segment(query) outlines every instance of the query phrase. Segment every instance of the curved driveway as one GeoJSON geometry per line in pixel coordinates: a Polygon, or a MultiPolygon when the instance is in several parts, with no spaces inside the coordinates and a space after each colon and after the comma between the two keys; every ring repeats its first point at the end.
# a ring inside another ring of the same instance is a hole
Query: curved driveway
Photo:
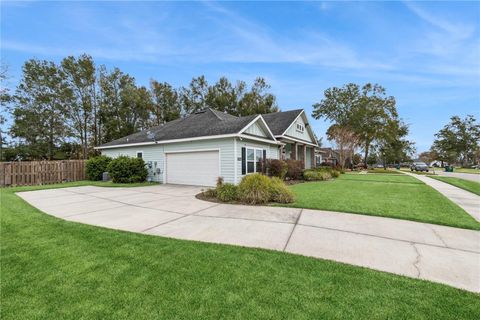
{"type": "Polygon", "coordinates": [[[89,186],[35,191],[16,193],[34,206],[49,214],[66,220],[121,230],[175,238],[270,249],[337,261],[403,275],[442,283],[471,291],[480,292],[480,232],[409,221],[352,214],[290,208],[218,204],[199,200],[194,197],[202,189],[189,186],[158,185],[136,188],[110,188],[89,186]]]}

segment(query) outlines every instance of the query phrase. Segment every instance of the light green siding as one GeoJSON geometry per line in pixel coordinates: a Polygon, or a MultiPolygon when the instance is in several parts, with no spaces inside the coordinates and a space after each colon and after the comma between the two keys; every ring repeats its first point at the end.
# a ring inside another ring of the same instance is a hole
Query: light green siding
{"type": "MultiPolygon", "coordinates": [[[[224,139],[214,139],[175,143],[132,147],[121,147],[101,150],[102,154],[114,158],[123,155],[131,157],[136,157],[137,152],[142,151],[143,153],[143,159],[147,162],[152,161],[152,167],[151,176],[153,181],[157,181],[163,184],[164,170],[164,154],[170,152],[202,150],[207,150],[218,149],[220,153],[220,172],[225,182],[234,183],[234,142],[233,138],[226,138],[224,139]],[[155,161],[157,165],[156,168],[159,169],[159,174],[155,168],[155,161]]],[[[185,170],[195,170],[195,164],[193,162],[192,166],[185,170]]]]}
{"type": "Polygon", "coordinates": [[[257,121],[254,123],[245,130],[246,135],[247,134],[250,134],[255,136],[264,137],[269,137],[268,133],[259,125],[259,121],[257,121]]]}
{"type": "MultiPolygon", "coordinates": [[[[220,153],[220,173],[223,178],[225,182],[232,183],[234,182],[234,169],[233,165],[234,161],[234,145],[233,138],[228,138],[224,139],[217,139],[205,140],[186,142],[167,144],[165,146],[165,152],[186,151],[219,149],[220,153]]],[[[186,168],[186,170],[195,170],[195,165],[193,162],[191,168],[186,168]]]]}
{"type": "Polygon", "coordinates": [[[100,150],[102,154],[113,158],[120,156],[136,157],[138,152],[143,152],[143,158],[146,163],[151,162],[152,167],[149,171],[149,177],[151,181],[162,182],[163,174],[163,145],[144,145],[146,146],[123,147],[107,149],[100,150]]]}
{"type": "Polygon", "coordinates": [[[312,150],[311,148],[307,148],[306,151],[306,168],[312,168],[311,154],[312,150]]]}
{"type": "Polygon", "coordinates": [[[312,142],[310,143],[315,143],[314,139],[311,136],[308,131],[306,125],[306,123],[302,115],[295,121],[287,131],[284,135],[288,136],[305,141],[312,142]],[[301,124],[303,126],[304,130],[303,132],[298,131],[297,128],[297,124],[301,124]]]}
{"type": "Polygon", "coordinates": [[[249,147],[265,149],[266,151],[267,159],[279,159],[279,149],[277,145],[270,144],[246,139],[237,139],[237,159],[236,163],[237,169],[237,183],[239,183],[244,176],[242,173],[242,168],[241,155],[242,147],[249,147]]]}

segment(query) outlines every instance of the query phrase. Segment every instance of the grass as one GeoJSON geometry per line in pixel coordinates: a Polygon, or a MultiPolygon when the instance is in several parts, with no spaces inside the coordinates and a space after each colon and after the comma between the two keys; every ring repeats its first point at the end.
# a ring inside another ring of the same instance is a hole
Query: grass
{"type": "Polygon", "coordinates": [[[480,230],[480,223],[455,204],[435,190],[417,179],[406,175],[380,174],[345,174],[332,181],[304,183],[290,186],[296,196],[296,201],[288,206],[346,212],[403,219],[469,229],[480,230]]]}
{"type": "Polygon", "coordinates": [[[464,168],[454,168],[454,172],[463,173],[480,174],[480,169],[464,168]]]}
{"type": "Polygon", "coordinates": [[[66,221],[43,214],[15,195],[14,191],[42,189],[32,187],[1,189],[1,267],[0,318],[5,319],[214,319],[222,318],[241,319],[306,319],[311,318],[346,319],[478,319],[480,315],[480,295],[447,286],[338,263],[271,251],[185,241],[105,229],[66,221]]]}
{"type": "Polygon", "coordinates": [[[371,173],[389,174],[400,174],[402,173],[395,169],[391,169],[373,168],[374,169],[370,169],[366,172],[371,173]]]}
{"type": "Polygon", "coordinates": [[[480,195],[480,183],[472,181],[459,178],[451,177],[443,177],[437,176],[439,177],[431,177],[434,179],[453,185],[460,188],[478,195],[480,195]]]}

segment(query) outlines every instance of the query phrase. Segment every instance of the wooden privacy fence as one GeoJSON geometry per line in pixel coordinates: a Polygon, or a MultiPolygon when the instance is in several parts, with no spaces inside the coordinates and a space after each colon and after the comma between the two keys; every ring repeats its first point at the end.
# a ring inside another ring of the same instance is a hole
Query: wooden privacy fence
{"type": "Polygon", "coordinates": [[[11,162],[0,162],[0,187],[14,186],[39,185],[72,181],[85,180],[85,164],[86,160],[64,160],[62,161],[33,161],[11,162]]]}

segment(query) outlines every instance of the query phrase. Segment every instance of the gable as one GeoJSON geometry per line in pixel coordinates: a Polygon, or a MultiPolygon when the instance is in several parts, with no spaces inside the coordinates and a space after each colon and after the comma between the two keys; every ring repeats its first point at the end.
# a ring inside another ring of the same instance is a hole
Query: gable
{"type": "Polygon", "coordinates": [[[275,137],[271,131],[267,124],[261,115],[259,115],[239,132],[240,135],[248,135],[257,137],[269,140],[276,141],[275,137]]]}
{"type": "Polygon", "coordinates": [[[258,121],[256,121],[247,128],[244,132],[246,134],[257,136],[261,137],[270,138],[270,136],[266,130],[260,125],[258,121]]]}
{"type": "Polygon", "coordinates": [[[295,119],[295,120],[287,130],[284,135],[312,143],[316,144],[315,138],[306,118],[306,116],[303,112],[300,116],[295,119]]]}

